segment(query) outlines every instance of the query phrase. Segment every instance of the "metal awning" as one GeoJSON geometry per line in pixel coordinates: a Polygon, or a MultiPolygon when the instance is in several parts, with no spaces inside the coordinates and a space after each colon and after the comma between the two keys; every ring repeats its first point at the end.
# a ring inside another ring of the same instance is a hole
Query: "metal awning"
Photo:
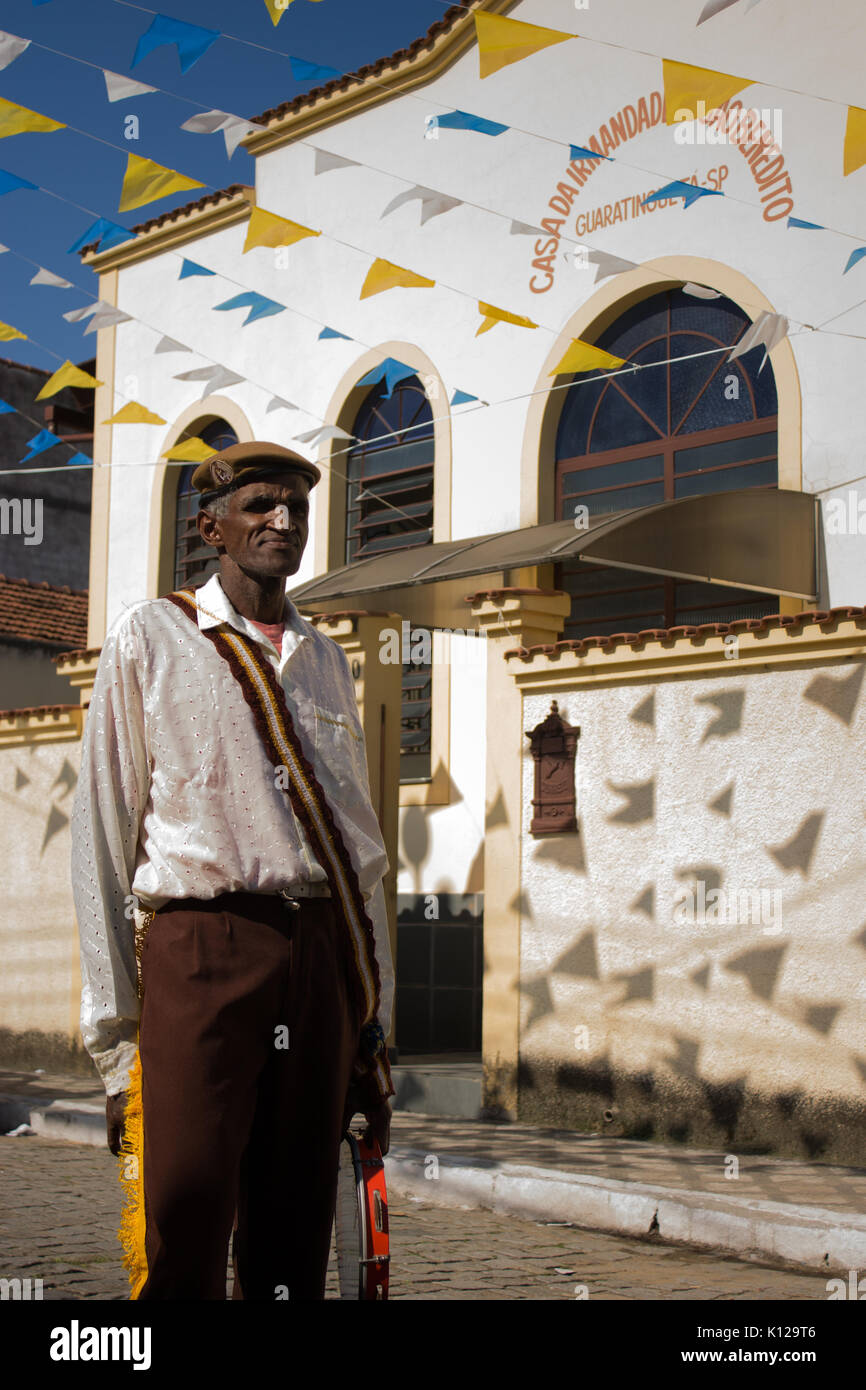
{"type": "Polygon", "coordinates": [[[355,561],[290,590],[289,597],[303,612],[324,613],[356,608],[396,612],[427,628],[466,626],[469,616],[465,596],[471,591],[512,587],[512,572],[526,566],[578,559],[627,569],[814,601],[816,597],[816,501],[812,494],[780,489],[744,489],[730,492],[698,495],[590,518],[582,530],[570,520],[386,553],[355,561]]]}

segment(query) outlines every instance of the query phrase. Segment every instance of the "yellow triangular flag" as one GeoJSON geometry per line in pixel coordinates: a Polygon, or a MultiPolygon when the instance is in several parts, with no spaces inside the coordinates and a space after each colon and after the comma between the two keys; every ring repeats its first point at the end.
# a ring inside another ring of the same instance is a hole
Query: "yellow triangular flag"
{"type": "Polygon", "coordinates": [[[201,462],[213,457],[215,451],[213,445],[209,445],[199,437],[194,436],[172,446],[161,455],[164,459],[188,462],[201,462]]]}
{"type": "Polygon", "coordinates": [[[320,236],[320,232],[259,208],[252,208],[247,234],[243,249],[243,254],[256,247],[277,247],[291,245],[307,237],[320,236]]]}
{"type": "Polygon", "coordinates": [[[265,0],[265,4],[274,27],[277,26],[293,0],[265,0]]]}
{"type": "Polygon", "coordinates": [[[475,337],[487,331],[498,322],[507,322],[518,326],[535,329],[538,325],[528,318],[515,315],[486,303],[479,301],[478,306],[479,312],[486,316],[476,332],[475,337]]]}
{"type": "Polygon", "coordinates": [[[844,142],[843,163],[843,175],[845,176],[861,167],[866,161],[866,110],[851,106],[848,109],[848,115],[844,142]]]}
{"type": "Polygon", "coordinates": [[[66,128],[64,123],[59,122],[5,99],[0,98],[0,138],[26,132],[51,132],[59,129],[66,128]]]}
{"type": "Polygon", "coordinates": [[[167,423],[163,418],[149,410],[139,403],[134,401],[126,404],[112,416],[101,423],[105,424],[136,423],[163,424],[167,423]]]}
{"type": "Polygon", "coordinates": [[[479,50],[480,77],[484,78],[509,64],[519,61],[544,48],[576,37],[578,35],[499,16],[475,13],[474,17],[479,50]]]}
{"type": "Polygon", "coordinates": [[[677,111],[690,110],[697,118],[697,101],[703,100],[707,112],[720,106],[745,87],[752,84],[753,80],[663,59],[663,78],[666,106],[665,111],[666,125],[674,124],[677,111]]]}
{"type": "Polygon", "coordinates": [[[96,388],[104,383],[74,365],[71,361],[67,360],[49,379],[34,399],[38,400],[49,398],[68,386],[92,388],[96,388]]]}
{"type": "Polygon", "coordinates": [[[359,298],[363,299],[395,287],[431,287],[435,285],[435,281],[380,258],[376,258],[364,281],[359,298]]]}
{"type": "Polygon", "coordinates": [[[579,339],[574,339],[557,366],[548,374],[552,376],[561,373],[580,373],[598,369],[615,368],[625,365],[625,360],[579,339]]]}
{"type": "Polygon", "coordinates": [[[0,340],[7,341],[7,340],[18,339],[26,340],[27,335],[21,332],[10,325],[0,322],[0,340]]]}
{"type": "Polygon", "coordinates": [[[177,192],[206,186],[202,183],[148,159],[129,154],[127,168],[122,187],[118,211],[125,212],[177,192]]]}

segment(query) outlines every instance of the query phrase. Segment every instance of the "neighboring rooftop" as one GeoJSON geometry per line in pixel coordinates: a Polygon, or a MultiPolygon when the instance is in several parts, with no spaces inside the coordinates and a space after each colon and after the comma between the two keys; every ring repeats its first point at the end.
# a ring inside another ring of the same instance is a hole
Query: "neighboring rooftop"
{"type": "Polygon", "coordinates": [[[63,650],[79,648],[87,641],[88,593],[71,589],[67,586],[53,586],[46,582],[33,582],[23,579],[12,579],[0,574],[0,644],[5,640],[41,646],[48,646],[63,650]]]}

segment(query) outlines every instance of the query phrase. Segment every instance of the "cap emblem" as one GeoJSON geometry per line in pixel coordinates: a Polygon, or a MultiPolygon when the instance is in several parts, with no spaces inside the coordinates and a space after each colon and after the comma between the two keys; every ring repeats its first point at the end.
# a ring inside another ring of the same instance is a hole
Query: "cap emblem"
{"type": "Polygon", "coordinates": [[[210,465],[210,470],[214,483],[218,486],[223,486],[232,482],[234,475],[234,471],[231,466],[220,459],[214,459],[210,465]]]}

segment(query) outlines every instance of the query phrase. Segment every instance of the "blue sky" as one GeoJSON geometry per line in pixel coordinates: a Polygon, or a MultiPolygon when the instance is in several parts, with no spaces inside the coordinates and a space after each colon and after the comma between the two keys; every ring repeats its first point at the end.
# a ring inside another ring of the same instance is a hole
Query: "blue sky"
{"type": "Polygon", "coordinates": [[[0,197],[0,243],[28,257],[0,254],[0,320],[28,334],[28,340],[0,341],[0,355],[54,371],[65,358],[80,362],[95,353],[95,335],[83,336],[84,324],[67,325],[61,314],[93,299],[98,279],[68,248],[98,215],[130,227],[204,194],[209,188],[173,195],[122,215],[116,211],[128,152],[171,166],[213,188],[254,181],[254,160],[240,147],[229,161],[221,135],[204,136],[178,130],[196,112],[217,108],[249,118],[318,84],[295,82],[287,60],[289,54],[348,72],[412,42],[449,8],[440,0],[294,0],[275,30],[262,0],[171,0],[158,12],[245,40],[245,44],[221,36],[184,76],[174,47],[157,50],[130,69],[138,38],[148,29],[160,0],[149,9],[120,0],[3,0],[0,29],[33,42],[0,76],[0,96],[79,128],[47,133],[23,133],[0,140],[0,168],[57,193],[65,202],[40,191],[17,190],[0,197]],[[163,91],[109,104],[100,68],[127,75],[163,91]],[[28,285],[36,269],[33,261],[73,282],[74,291],[28,285]],[[139,140],[124,140],[124,117],[131,113],[139,117],[139,140]]]}

